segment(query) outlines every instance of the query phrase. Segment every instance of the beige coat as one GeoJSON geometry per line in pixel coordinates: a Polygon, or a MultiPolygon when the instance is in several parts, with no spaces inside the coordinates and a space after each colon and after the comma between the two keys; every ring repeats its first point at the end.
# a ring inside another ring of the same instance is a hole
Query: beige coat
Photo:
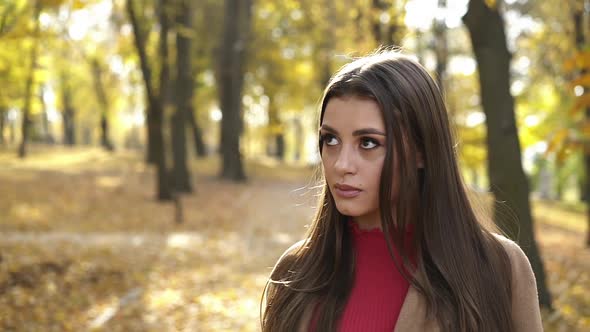
{"type": "MultiPolygon", "coordinates": [[[[534,332],[543,331],[540,312],[535,278],[530,264],[527,258],[519,246],[514,242],[498,234],[498,238],[506,250],[510,258],[512,269],[512,316],[515,332],[534,332]]],[[[415,288],[410,286],[399,316],[394,332],[430,332],[441,331],[436,321],[429,321],[425,319],[425,301],[415,288]]],[[[299,332],[307,332],[312,313],[310,309],[304,316],[300,325],[299,332]]]]}

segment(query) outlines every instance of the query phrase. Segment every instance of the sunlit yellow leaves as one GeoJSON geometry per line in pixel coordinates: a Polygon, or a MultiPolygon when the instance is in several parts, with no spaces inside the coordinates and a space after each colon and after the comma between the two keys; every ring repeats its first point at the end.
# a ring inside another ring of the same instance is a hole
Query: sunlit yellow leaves
{"type": "Polygon", "coordinates": [[[93,164],[99,166],[112,160],[108,153],[98,148],[80,149],[72,148],[70,149],[61,147],[52,152],[48,153],[42,150],[37,150],[28,158],[24,160],[19,160],[15,158],[11,158],[9,154],[0,154],[0,161],[13,168],[17,167],[21,169],[38,170],[63,170],[68,173],[75,174],[92,166],[93,164]]]}
{"type": "Polygon", "coordinates": [[[580,128],[580,132],[582,133],[583,137],[590,138],[590,119],[588,119],[586,120],[581,122],[579,126],[580,128]]]}
{"type": "MultiPolygon", "coordinates": [[[[569,109],[566,116],[562,120],[561,127],[556,130],[549,142],[549,148],[547,153],[555,153],[557,158],[558,163],[562,164],[572,153],[581,151],[590,147],[590,119],[586,114],[590,108],[590,93],[587,92],[590,85],[590,75],[588,72],[590,69],[590,51],[577,51],[572,57],[563,62],[563,66],[566,71],[574,75],[568,84],[570,91],[575,91],[576,96],[574,104],[569,109]]],[[[583,153],[590,153],[589,150],[583,153]]]]}
{"type": "Polygon", "coordinates": [[[583,110],[588,107],[590,107],[590,94],[584,94],[576,99],[574,106],[570,109],[569,114],[572,117],[576,115],[583,110]]]}
{"type": "Polygon", "coordinates": [[[195,37],[195,33],[193,29],[189,29],[185,26],[179,25],[178,24],[175,28],[176,33],[180,35],[185,38],[193,38],[195,37]]]}
{"type": "Polygon", "coordinates": [[[590,74],[586,73],[571,81],[570,86],[572,88],[579,85],[582,86],[586,87],[590,87],[590,74]]]}
{"type": "Polygon", "coordinates": [[[67,0],[35,0],[30,2],[39,1],[40,3],[42,8],[54,8],[58,7],[67,2],[69,1],[67,0]]]}
{"type": "Polygon", "coordinates": [[[0,40],[16,40],[30,37],[32,33],[32,23],[23,16],[27,14],[20,13],[19,17],[15,18],[14,24],[10,28],[5,30],[0,36],[0,40]]]}
{"type": "MultiPolygon", "coordinates": [[[[578,69],[579,73],[573,80],[572,79],[569,85],[571,89],[576,86],[590,87],[590,74],[586,73],[585,70],[590,68],[590,52],[586,51],[583,52],[578,52],[571,58],[564,62],[564,68],[568,71],[572,72],[578,69]]],[[[590,94],[585,93],[580,96],[578,96],[574,105],[570,110],[569,115],[570,117],[574,117],[583,109],[590,107],[590,94]]]]}
{"type": "Polygon", "coordinates": [[[310,80],[313,78],[314,70],[313,65],[309,62],[300,62],[296,64],[295,69],[296,76],[304,80],[310,80]]]}
{"type": "Polygon", "coordinates": [[[120,177],[108,176],[100,176],[102,177],[97,177],[96,181],[96,185],[100,188],[116,188],[122,185],[122,178],[120,177]]]}
{"type": "Polygon", "coordinates": [[[283,133],[285,129],[285,126],[281,124],[276,124],[272,125],[269,125],[267,128],[268,133],[271,135],[275,135],[283,133]]]}
{"type": "Polygon", "coordinates": [[[579,52],[576,52],[573,57],[569,58],[564,61],[564,69],[571,72],[571,71],[579,69],[583,69],[590,68],[590,51],[583,51],[579,52]]]}
{"type": "Polygon", "coordinates": [[[276,12],[277,10],[277,4],[273,1],[265,1],[260,3],[260,10],[261,8],[262,12],[258,12],[262,14],[265,12],[269,13],[276,12]]]}
{"type": "Polygon", "coordinates": [[[198,297],[197,301],[201,306],[211,314],[217,314],[229,318],[235,315],[245,317],[252,316],[252,312],[256,312],[258,310],[259,302],[253,298],[244,297],[246,292],[242,291],[238,291],[234,288],[232,288],[216,293],[206,293],[198,297]]]}
{"type": "Polygon", "coordinates": [[[495,10],[497,7],[497,0],[485,0],[485,2],[486,6],[490,8],[495,10]]]}
{"type": "Polygon", "coordinates": [[[556,131],[553,135],[548,146],[547,151],[549,152],[553,152],[559,147],[563,146],[569,134],[569,129],[561,129],[556,131]]]}
{"type": "Polygon", "coordinates": [[[102,0],[73,0],[71,3],[72,9],[77,10],[85,8],[90,5],[95,4],[101,1],[102,0]]]}
{"type": "Polygon", "coordinates": [[[561,128],[555,131],[555,133],[550,137],[548,147],[546,151],[546,155],[552,154],[552,153],[556,155],[557,162],[561,165],[573,152],[578,151],[583,147],[583,145],[579,138],[575,138],[574,133],[570,127],[566,128],[561,128]]]}
{"type": "Polygon", "coordinates": [[[23,202],[19,204],[16,204],[12,207],[11,211],[7,211],[9,215],[14,214],[18,218],[26,220],[30,220],[35,223],[41,219],[42,215],[39,207],[30,203],[25,203],[23,202]]]}
{"type": "Polygon", "coordinates": [[[170,307],[182,304],[183,303],[182,294],[179,290],[169,289],[170,288],[155,292],[150,293],[147,299],[149,305],[156,310],[167,309],[170,307]]]}

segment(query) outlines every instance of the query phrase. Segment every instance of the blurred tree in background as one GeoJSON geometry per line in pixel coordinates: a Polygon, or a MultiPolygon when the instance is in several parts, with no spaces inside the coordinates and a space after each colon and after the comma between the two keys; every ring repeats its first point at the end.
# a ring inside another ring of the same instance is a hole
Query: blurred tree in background
{"type": "Polygon", "coordinates": [[[529,197],[529,183],[522,166],[521,148],[517,130],[514,108],[514,100],[510,91],[510,54],[508,49],[503,19],[499,11],[499,4],[488,5],[482,0],[470,0],[468,10],[463,19],[469,30],[474,52],[478,67],[482,106],[486,116],[488,163],[488,174],[491,190],[494,195],[493,218],[500,229],[513,239],[518,240],[529,259],[535,273],[541,306],[551,307],[551,297],[546,285],[544,267],[535,240],[533,223],[529,197]],[[516,220],[510,216],[510,211],[516,215],[516,220]]]}

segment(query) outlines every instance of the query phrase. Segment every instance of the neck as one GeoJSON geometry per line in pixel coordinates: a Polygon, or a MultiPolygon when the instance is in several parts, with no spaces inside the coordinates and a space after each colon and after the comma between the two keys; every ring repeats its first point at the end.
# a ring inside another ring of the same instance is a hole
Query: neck
{"type": "Polygon", "coordinates": [[[378,213],[374,215],[365,215],[356,217],[352,217],[352,221],[356,223],[361,230],[378,229],[382,229],[381,220],[379,213],[378,213]]]}

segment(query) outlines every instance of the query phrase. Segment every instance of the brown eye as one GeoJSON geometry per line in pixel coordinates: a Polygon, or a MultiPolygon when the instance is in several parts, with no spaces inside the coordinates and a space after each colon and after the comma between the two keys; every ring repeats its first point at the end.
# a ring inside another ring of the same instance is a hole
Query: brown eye
{"type": "Polygon", "coordinates": [[[330,134],[325,134],[321,136],[321,138],[323,143],[329,146],[333,146],[338,144],[338,140],[337,139],[334,135],[330,134]]]}
{"type": "Polygon", "coordinates": [[[376,139],[366,137],[361,139],[361,147],[364,149],[368,150],[373,149],[381,145],[379,143],[376,139]]]}

